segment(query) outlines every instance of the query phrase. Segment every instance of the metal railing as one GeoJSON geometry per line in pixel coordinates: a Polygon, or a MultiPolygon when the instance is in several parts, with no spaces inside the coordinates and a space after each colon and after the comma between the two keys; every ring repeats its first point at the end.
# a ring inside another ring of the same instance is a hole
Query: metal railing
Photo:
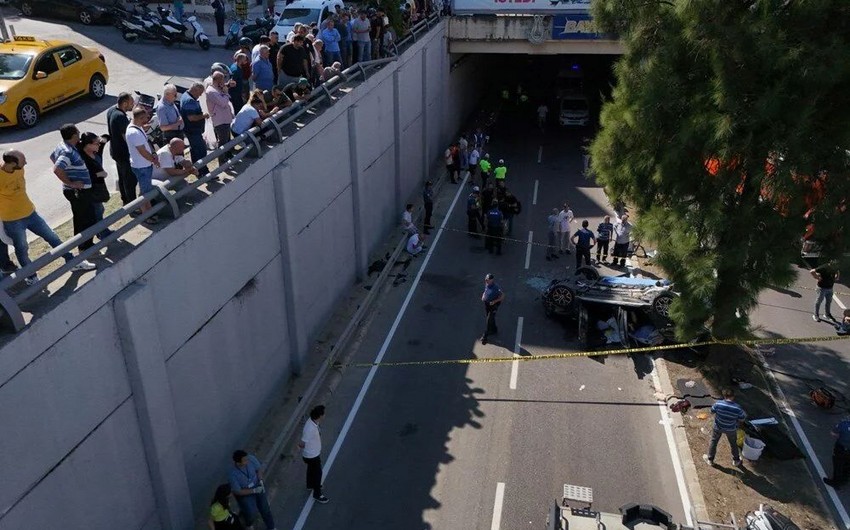
{"type": "Polygon", "coordinates": [[[347,84],[358,80],[363,81],[387,64],[394,61],[423,34],[439,23],[440,14],[432,13],[411,28],[406,36],[392,45],[394,56],[355,64],[315,88],[306,103],[299,101],[267,118],[263,122],[208,153],[204,158],[194,164],[197,169],[205,168],[211,161],[226,153],[231,155],[230,160],[190,183],[185,182],[185,177],[169,180],[112,213],[99,222],[67,240],[0,281],[0,317],[4,315],[15,332],[22,330],[25,322],[20,305],[42,291],[48,284],[112,243],[153,216],[162,213],[167,213],[177,219],[181,214],[178,201],[250,156],[258,158],[263,154],[262,142],[282,143],[285,139],[283,129],[310,111],[324,104],[329,107],[346,94],[341,89],[347,84]],[[157,201],[150,209],[136,216],[87,249],[81,251],[69,261],[12,295],[11,290],[81,244],[129,216],[148,201],[157,201]]]}

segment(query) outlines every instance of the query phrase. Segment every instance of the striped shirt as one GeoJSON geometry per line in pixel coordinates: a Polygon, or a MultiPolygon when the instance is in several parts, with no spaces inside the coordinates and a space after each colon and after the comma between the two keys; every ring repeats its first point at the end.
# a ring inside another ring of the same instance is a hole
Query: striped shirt
{"type": "MultiPolygon", "coordinates": [[[[50,158],[56,168],[63,170],[70,181],[77,181],[82,182],[85,189],[91,188],[91,176],[79,151],[74,147],[62,141],[52,153],[50,158]]],[[[63,189],[74,189],[67,186],[63,184],[63,189]]]]}
{"type": "Polygon", "coordinates": [[[727,400],[717,401],[711,408],[711,410],[715,415],[715,422],[714,427],[718,430],[725,432],[733,431],[737,430],[739,421],[746,419],[746,414],[742,408],[735,402],[727,400]]]}

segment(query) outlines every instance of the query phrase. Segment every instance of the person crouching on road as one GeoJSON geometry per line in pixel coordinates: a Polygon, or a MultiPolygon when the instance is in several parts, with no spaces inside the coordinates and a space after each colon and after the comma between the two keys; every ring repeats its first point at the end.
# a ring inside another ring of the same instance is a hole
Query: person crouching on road
{"type": "Polygon", "coordinates": [[[489,335],[498,333],[498,330],[495,319],[497,310],[504,299],[504,293],[495,282],[495,277],[491,272],[485,275],[484,283],[485,285],[481,299],[484,305],[485,315],[485,329],[480,340],[482,344],[487,344],[489,335]]]}
{"type": "Polygon", "coordinates": [[[424,244],[425,240],[425,236],[421,235],[417,232],[413,232],[409,237],[406,246],[406,250],[411,256],[416,256],[428,247],[424,244]]]}

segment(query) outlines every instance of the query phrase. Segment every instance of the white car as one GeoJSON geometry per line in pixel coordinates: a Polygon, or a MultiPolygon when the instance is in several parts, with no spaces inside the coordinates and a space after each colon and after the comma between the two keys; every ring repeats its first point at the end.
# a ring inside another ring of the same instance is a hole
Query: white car
{"type": "Polygon", "coordinates": [[[586,97],[582,95],[574,94],[572,95],[566,95],[560,99],[559,123],[563,126],[587,126],[590,116],[588,101],[586,97]]]}
{"type": "Polygon", "coordinates": [[[287,35],[293,30],[296,23],[300,23],[309,26],[314,23],[320,28],[322,23],[332,14],[335,13],[336,6],[344,7],[342,0],[298,0],[285,6],[275,26],[275,28],[281,40],[285,40],[287,35]]]}

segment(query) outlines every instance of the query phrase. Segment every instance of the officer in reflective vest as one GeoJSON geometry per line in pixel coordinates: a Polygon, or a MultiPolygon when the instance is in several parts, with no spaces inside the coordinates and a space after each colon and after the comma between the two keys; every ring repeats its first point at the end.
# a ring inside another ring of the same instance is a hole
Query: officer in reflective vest
{"type": "Polygon", "coordinates": [[[494,200],[486,216],[487,230],[487,234],[485,240],[485,247],[491,255],[495,249],[497,255],[501,255],[503,231],[503,223],[504,217],[500,210],[497,202],[494,200]]]}
{"type": "Polygon", "coordinates": [[[486,188],[487,181],[490,176],[492,166],[489,160],[489,154],[485,154],[483,158],[480,159],[479,165],[481,172],[481,187],[486,188]]]}
{"type": "Polygon", "coordinates": [[[494,168],[493,173],[497,186],[504,188],[507,170],[504,160],[500,159],[497,166],[494,168]]]}

